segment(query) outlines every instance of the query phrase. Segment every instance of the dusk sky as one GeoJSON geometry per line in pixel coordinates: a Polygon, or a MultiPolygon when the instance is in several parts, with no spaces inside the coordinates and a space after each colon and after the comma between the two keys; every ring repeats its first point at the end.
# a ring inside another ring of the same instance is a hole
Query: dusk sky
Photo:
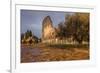
{"type": "Polygon", "coordinates": [[[60,22],[64,22],[65,18],[65,14],[70,14],[66,12],[67,13],[63,12],[59,12],[47,11],[43,11],[29,10],[21,10],[21,33],[25,33],[27,30],[31,30],[34,34],[35,35],[40,38],[41,37],[42,27],[42,23],[43,19],[47,16],[50,16],[53,23],[53,26],[56,27],[57,27],[57,26],[60,22]]]}

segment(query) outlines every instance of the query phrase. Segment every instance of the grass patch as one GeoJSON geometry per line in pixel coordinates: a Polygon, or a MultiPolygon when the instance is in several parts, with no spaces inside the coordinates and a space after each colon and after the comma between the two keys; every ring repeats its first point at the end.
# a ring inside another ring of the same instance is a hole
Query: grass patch
{"type": "Polygon", "coordinates": [[[59,48],[63,49],[70,48],[68,49],[73,48],[89,48],[89,45],[84,44],[83,46],[83,44],[79,45],[67,44],[48,44],[47,47],[55,48],[59,48]]]}

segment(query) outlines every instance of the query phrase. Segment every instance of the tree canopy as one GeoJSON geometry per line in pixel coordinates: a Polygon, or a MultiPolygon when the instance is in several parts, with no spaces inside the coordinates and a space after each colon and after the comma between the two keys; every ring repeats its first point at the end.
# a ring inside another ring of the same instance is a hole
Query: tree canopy
{"type": "Polygon", "coordinates": [[[89,42],[89,13],[74,13],[70,15],[66,15],[65,18],[65,22],[63,23],[59,23],[58,25],[59,33],[58,31],[58,36],[63,37],[71,37],[72,35],[73,39],[74,41],[75,39],[78,43],[82,43],[82,41],[86,41],[89,42]]]}

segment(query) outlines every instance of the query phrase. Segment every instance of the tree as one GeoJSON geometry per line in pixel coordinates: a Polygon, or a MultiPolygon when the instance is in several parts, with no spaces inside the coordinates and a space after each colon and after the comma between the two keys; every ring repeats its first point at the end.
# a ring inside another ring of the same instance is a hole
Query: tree
{"type": "Polygon", "coordinates": [[[39,41],[37,40],[39,40],[37,36],[33,36],[34,42],[34,43],[38,43],[39,41]]]}
{"type": "Polygon", "coordinates": [[[65,25],[67,33],[67,36],[70,36],[68,37],[73,36],[73,40],[75,40],[80,44],[81,44],[83,40],[88,41],[89,41],[89,13],[75,13],[71,15],[65,17],[65,25]]]}
{"type": "Polygon", "coordinates": [[[32,33],[32,31],[31,30],[27,30],[25,33],[25,39],[29,39],[28,38],[33,36],[32,33]]]}
{"type": "Polygon", "coordinates": [[[24,37],[24,33],[21,33],[21,41],[24,37]]]}
{"type": "Polygon", "coordinates": [[[65,38],[66,34],[66,29],[65,31],[64,23],[62,22],[58,24],[57,33],[57,37],[59,37],[61,39],[65,38]]]}
{"type": "Polygon", "coordinates": [[[38,37],[33,34],[31,30],[27,30],[24,34],[22,32],[21,37],[21,42],[24,44],[28,43],[29,44],[35,43],[33,44],[40,42],[38,37]]]}
{"type": "Polygon", "coordinates": [[[24,33],[21,33],[21,43],[23,43],[24,37],[24,33]]]}

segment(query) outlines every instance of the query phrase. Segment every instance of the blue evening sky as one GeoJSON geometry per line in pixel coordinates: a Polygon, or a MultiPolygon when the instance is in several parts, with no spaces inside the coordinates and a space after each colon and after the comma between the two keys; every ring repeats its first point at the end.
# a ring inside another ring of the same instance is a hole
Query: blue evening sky
{"type": "Polygon", "coordinates": [[[48,11],[43,11],[29,10],[21,10],[21,33],[25,33],[27,30],[31,30],[33,32],[31,33],[35,33],[33,34],[40,38],[41,37],[42,27],[42,23],[43,19],[47,16],[50,16],[53,23],[53,26],[56,27],[57,27],[57,26],[60,22],[64,22],[65,18],[65,14],[71,14],[69,13],[62,12],[48,11]]]}

